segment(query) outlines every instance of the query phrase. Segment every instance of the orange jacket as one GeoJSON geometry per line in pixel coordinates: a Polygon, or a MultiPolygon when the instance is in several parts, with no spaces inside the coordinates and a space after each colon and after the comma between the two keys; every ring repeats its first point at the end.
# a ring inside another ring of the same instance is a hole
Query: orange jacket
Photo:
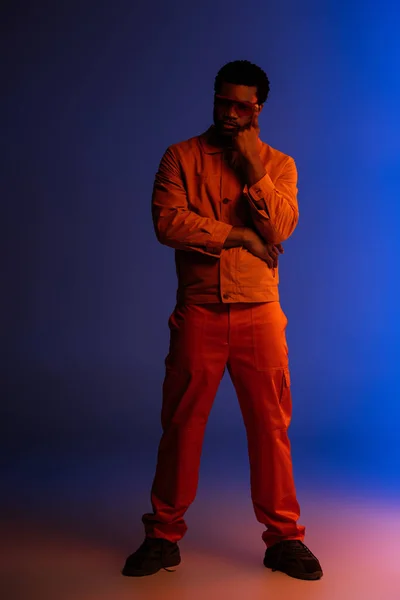
{"type": "Polygon", "coordinates": [[[170,146],[162,158],[155,179],[152,200],[152,217],[157,238],[159,242],[175,249],[175,258],[178,281],[177,302],[195,304],[223,302],[265,302],[279,300],[278,286],[279,280],[278,269],[270,269],[266,263],[242,247],[224,249],[224,243],[233,226],[252,227],[267,241],[275,244],[283,242],[292,234],[298,222],[297,183],[297,169],[293,159],[259,140],[260,156],[268,173],[263,178],[249,189],[241,184],[239,178],[225,160],[221,148],[212,145],[210,138],[212,127],[203,134],[170,146]]]}

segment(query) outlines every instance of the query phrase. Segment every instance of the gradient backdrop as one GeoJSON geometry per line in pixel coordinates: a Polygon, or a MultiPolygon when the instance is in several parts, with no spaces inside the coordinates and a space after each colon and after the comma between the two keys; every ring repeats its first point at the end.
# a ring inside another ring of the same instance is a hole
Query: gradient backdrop
{"type": "MultiPolygon", "coordinates": [[[[394,3],[365,1],[210,2],[136,3],[127,0],[38,2],[6,2],[2,9],[2,193],[2,339],[3,343],[1,443],[2,473],[8,491],[2,499],[11,512],[52,511],[57,515],[62,502],[72,524],[84,505],[103,525],[107,518],[107,498],[112,497],[115,523],[126,528],[132,547],[140,541],[140,515],[147,509],[160,432],[161,387],[168,344],[167,320],[174,307],[176,284],[173,250],[159,245],[153,232],[150,209],[153,179],[163,152],[171,144],[203,132],[211,123],[214,78],[219,68],[230,60],[246,58],[264,67],[271,81],[271,94],[260,119],[262,140],[295,157],[299,172],[300,222],[281,259],[281,303],[289,319],[288,336],[292,372],[294,413],[290,431],[298,492],[324,487],[369,495],[398,495],[400,464],[398,425],[400,416],[399,339],[400,182],[399,121],[400,90],[398,33],[400,10],[394,3]]],[[[207,428],[201,474],[201,486],[233,480],[247,490],[248,470],[245,431],[229,377],[222,382],[207,428]]]]}

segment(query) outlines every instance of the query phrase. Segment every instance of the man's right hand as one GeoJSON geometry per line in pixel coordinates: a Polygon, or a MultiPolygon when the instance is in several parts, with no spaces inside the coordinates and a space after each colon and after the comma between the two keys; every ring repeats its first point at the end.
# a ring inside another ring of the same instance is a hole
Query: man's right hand
{"type": "Polygon", "coordinates": [[[278,264],[278,256],[284,252],[283,246],[280,244],[275,245],[266,243],[255,231],[249,230],[245,240],[244,247],[251,253],[267,263],[269,268],[276,268],[278,264]]]}

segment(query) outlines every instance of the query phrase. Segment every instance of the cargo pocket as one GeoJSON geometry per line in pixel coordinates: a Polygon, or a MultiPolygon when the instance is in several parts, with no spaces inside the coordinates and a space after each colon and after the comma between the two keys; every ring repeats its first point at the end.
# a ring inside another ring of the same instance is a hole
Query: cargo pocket
{"type": "Polygon", "coordinates": [[[281,389],[279,405],[280,407],[282,421],[286,430],[289,426],[291,421],[292,411],[291,386],[290,372],[288,367],[282,370],[282,374],[281,389]]]}
{"type": "Polygon", "coordinates": [[[283,386],[282,384],[283,391],[283,395],[285,391],[287,389],[291,390],[290,389],[291,385],[290,374],[289,368],[288,367],[283,370],[283,386]]]}

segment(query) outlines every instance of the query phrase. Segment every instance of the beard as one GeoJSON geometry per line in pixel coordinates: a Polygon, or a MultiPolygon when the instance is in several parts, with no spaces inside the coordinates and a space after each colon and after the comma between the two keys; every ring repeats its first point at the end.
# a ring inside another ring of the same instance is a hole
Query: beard
{"type": "Polygon", "coordinates": [[[213,121],[216,133],[218,137],[223,143],[227,145],[232,144],[234,137],[241,131],[245,129],[245,126],[239,127],[241,126],[235,126],[232,130],[224,129],[224,124],[222,120],[218,118],[215,109],[213,115],[213,121]]]}
{"type": "Polygon", "coordinates": [[[216,132],[221,138],[226,139],[233,139],[243,128],[236,126],[231,129],[228,129],[224,128],[224,123],[220,121],[216,120],[214,123],[215,128],[216,132]]]}
{"type": "Polygon", "coordinates": [[[234,140],[238,133],[246,128],[247,124],[241,127],[238,127],[231,131],[223,130],[222,126],[223,122],[217,118],[215,111],[214,110],[213,118],[215,133],[218,142],[224,149],[223,155],[224,160],[235,173],[238,178],[243,182],[245,182],[245,176],[241,154],[236,150],[234,140]]]}

